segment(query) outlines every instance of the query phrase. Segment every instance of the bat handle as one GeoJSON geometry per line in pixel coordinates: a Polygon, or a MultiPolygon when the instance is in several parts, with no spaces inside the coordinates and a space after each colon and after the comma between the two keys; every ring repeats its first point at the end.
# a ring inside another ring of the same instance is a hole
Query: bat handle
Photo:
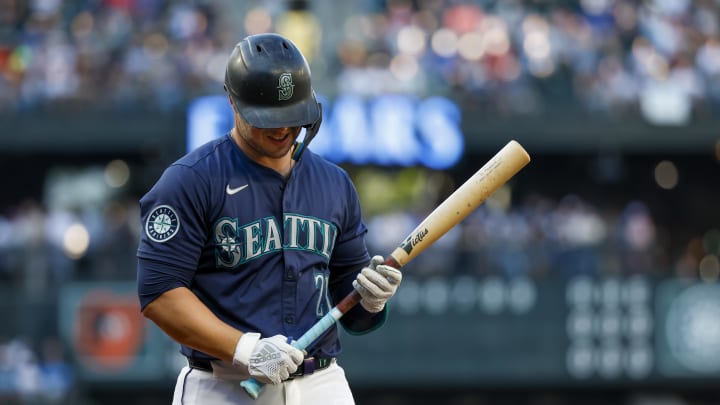
{"type": "MultiPolygon", "coordinates": [[[[296,341],[292,343],[292,346],[300,350],[304,350],[332,326],[346,312],[359,301],[359,294],[354,290],[350,293],[317,322],[296,341]],[[340,308],[347,308],[344,311],[340,308]]],[[[265,384],[253,378],[241,382],[240,384],[251,397],[256,400],[265,384]]]]}
{"type": "MultiPolygon", "coordinates": [[[[241,386],[252,399],[257,399],[264,385],[264,384],[260,382],[253,378],[242,381],[240,384],[241,386]]],[[[292,341],[292,338],[288,337],[287,343],[291,343],[294,347],[298,347],[298,343],[292,341]]]]}
{"type": "Polygon", "coordinates": [[[382,264],[390,266],[396,268],[394,269],[399,269],[403,266],[391,255],[388,255],[382,264]]]}
{"type": "Polygon", "coordinates": [[[252,399],[257,399],[264,385],[264,384],[252,378],[245,380],[240,383],[241,386],[252,399]]]}
{"type": "MultiPolygon", "coordinates": [[[[296,341],[292,345],[300,350],[305,350],[308,346],[325,332],[347,312],[358,303],[362,298],[356,290],[353,290],[296,341]]],[[[240,384],[251,398],[257,399],[262,389],[265,384],[253,378],[241,382],[240,384]]],[[[391,254],[385,260],[383,264],[398,268],[402,267],[391,254]]]]}

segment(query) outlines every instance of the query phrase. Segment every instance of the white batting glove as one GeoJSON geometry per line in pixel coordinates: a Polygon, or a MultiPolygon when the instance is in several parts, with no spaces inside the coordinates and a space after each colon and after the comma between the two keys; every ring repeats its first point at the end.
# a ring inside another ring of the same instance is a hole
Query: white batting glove
{"type": "Polygon", "coordinates": [[[373,257],[368,267],[364,267],[353,282],[354,287],[362,297],[360,303],[368,312],[375,313],[379,312],[385,307],[386,303],[395,293],[402,279],[402,274],[399,270],[387,265],[381,265],[384,261],[383,257],[378,255],[373,257]]]}
{"type": "Polygon", "coordinates": [[[276,335],[272,337],[260,339],[260,333],[244,333],[237,343],[232,364],[247,367],[250,375],[258,381],[268,384],[278,384],[287,379],[291,373],[295,372],[304,358],[304,353],[287,343],[287,338],[282,335],[276,335]]]}

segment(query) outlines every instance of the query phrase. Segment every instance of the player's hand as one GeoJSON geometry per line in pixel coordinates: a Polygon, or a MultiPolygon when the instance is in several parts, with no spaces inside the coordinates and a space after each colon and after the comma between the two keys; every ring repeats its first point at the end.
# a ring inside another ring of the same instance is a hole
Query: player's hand
{"type": "Polygon", "coordinates": [[[368,267],[363,268],[354,281],[353,285],[363,299],[359,302],[368,312],[375,313],[379,312],[385,307],[386,303],[395,293],[402,279],[402,274],[399,270],[387,265],[383,265],[384,258],[378,255],[373,257],[368,267]]]}
{"type": "Polygon", "coordinates": [[[246,366],[251,376],[258,381],[268,384],[278,384],[285,380],[296,370],[304,358],[304,353],[287,343],[288,339],[282,335],[276,335],[272,337],[260,339],[260,333],[244,333],[236,346],[233,364],[246,366]]]}

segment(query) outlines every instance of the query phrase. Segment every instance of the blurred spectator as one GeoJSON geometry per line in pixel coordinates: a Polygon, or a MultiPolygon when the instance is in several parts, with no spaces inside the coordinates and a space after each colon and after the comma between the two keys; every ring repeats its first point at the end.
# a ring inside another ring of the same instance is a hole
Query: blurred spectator
{"type": "Polygon", "coordinates": [[[0,374],[0,385],[4,391],[2,394],[8,395],[12,398],[17,397],[23,400],[29,400],[37,396],[41,388],[36,354],[25,340],[20,338],[15,338],[0,344],[0,368],[2,371],[0,374]]]}
{"type": "Polygon", "coordinates": [[[75,381],[74,369],[66,357],[64,343],[56,337],[46,337],[42,342],[40,360],[38,366],[40,383],[42,388],[41,393],[44,403],[55,404],[68,403],[71,392],[74,387],[75,381]]]}
{"type": "Polygon", "coordinates": [[[17,337],[9,340],[0,342],[0,400],[6,400],[10,403],[27,404],[53,404],[68,403],[69,397],[74,387],[75,381],[73,368],[65,358],[63,343],[57,337],[47,337],[43,339],[39,356],[25,339],[17,337]]]}

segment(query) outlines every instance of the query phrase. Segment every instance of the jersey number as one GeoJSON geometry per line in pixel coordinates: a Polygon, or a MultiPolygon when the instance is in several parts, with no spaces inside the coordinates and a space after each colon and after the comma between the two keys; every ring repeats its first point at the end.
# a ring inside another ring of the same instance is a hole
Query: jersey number
{"type": "Polygon", "coordinates": [[[321,273],[315,273],[314,277],[315,285],[316,289],[318,289],[318,299],[316,307],[316,314],[319,319],[326,314],[330,310],[331,306],[331,302],[327,294],[328,290],[329,278],[327,274],[321,273]]]}

